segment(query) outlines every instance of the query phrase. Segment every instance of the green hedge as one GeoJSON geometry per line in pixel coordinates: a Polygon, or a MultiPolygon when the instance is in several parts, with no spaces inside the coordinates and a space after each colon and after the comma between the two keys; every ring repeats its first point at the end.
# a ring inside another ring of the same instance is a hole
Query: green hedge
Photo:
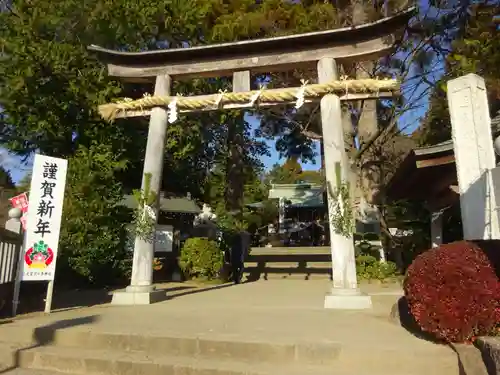
{"type": "Polygon", "coordinates": [[[223,252],[217,242],[203,237],[188,238],[182,247],[179,262],[179,264],[186,277],[195,278],[202,278],[210,280],[219,278],[224,262],[223,252]]]}

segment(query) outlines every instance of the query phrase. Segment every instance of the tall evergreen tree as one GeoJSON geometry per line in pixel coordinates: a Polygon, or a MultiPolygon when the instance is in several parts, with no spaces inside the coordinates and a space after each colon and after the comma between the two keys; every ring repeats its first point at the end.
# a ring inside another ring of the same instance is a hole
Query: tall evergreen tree
{"type": "Polygon", "coordinates": [[[493,4],[485,1],[468,5],[467,11],[454,28],[455,39],[450,42],[450,49],[446,51],[445,72],[433,91],[430,100],[429,108],[417,134],[420,144],[434,144],[451,139],[451,125],[446,94],[446,82],[450,79],[470,73],[476,73],[485,79],[489,100],[491,116],[495,116],[500,109],[500,75],[497,67],[500,62],[500,43],[499,39],[500,33],[493,19],[500,11],[500,3],[493,4]]]}

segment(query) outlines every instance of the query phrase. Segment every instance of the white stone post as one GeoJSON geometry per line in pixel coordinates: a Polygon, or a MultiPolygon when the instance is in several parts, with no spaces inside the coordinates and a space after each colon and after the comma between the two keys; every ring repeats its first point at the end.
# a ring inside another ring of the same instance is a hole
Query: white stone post
{"type": "MultiPolygon", "coordinates": [[[[369,296],[361,294],[358,288],[356,273],[354,243],[352,235],[347,237],[337,232],[332,223],[330,210],[337,197],[332,196],[332,192],[337,188],[337,182],[335,165],[340,162],[343,182],[349,179],[349,163],[344,144],[344,137],[342,123],[342,114],[340,98],[336,95],[328,94],[323,97],[320,102],[325,166],[325,174],[327,186],[330,238],[332,258],[333,285],[331,291],[325,298],[324,307],[336,309],[362,309],[371,308],[371,300],[369,296]]],[[[329,82],[339,78],[335,60],[331,58],[323,58],[318,63],[318,71],[319,83],[329,82]]]]}
{"type": "Polygon", "coordinates": [[[16,234],[18,234],[22,233],[22,227],[20,219],[22,216],[22,211],[18,208],[11,208],[8,213],[9,219],[6,221],[5,225],[5,229],[15,233],[16,234]]]}
{"type": "Polygon", "coordinates": [[[498,218],[494,211],[496,207],[491,193],[492,189],[489,170],[495,167],[495,160],[487,95],[484,80],[475,74],[469,74],[449,81],[447,85],[447,94],[452,127],[452,134],[456,164],[460,198],[461,211],[464,239],[481,239],[500,238],[500,232],[498,218]]]}
{"type": "Polygon", "coordinates": [[[438,211],[440,212],[433,212],[431,215],[431,245],[433,249],[442,245],[442,230],[443,232],[442,225],[442,211],[438,211]]]}
{"type": "MultiPolygon", "coordinates": [[[[153,284],[153,274],[154,242],[147,242],[137,236],[135,241],[132,270],[131,284],[127,287],[125,292],[122,291],[114,293],[112,303],[123,305],[137,305],[150,304],[164,297],[161,292],[155,292],[153,284]]],[[[142,185],[143,190],[145,187],[145,178],[146,174],[151,173],[150,190],[157,194],[158,200],[155,209],[156,218],[158,218],[158,208],[163,170],[164,160],[164,149],[166,132],[168,121],[168,111],[160,106],[152,109],[149,126],[145,158],[144,163],[142,185]]],[[[154,96],[166,96],[170,95],[171,85],[171,79],[168,75],[156,76],[154,96]]]]}
{"type": "MultiPolygon", "coordinates": [[[[14,233],[17,235],[22,236],[19,247],[17,257],[16,267],[15,272],[13,296],[12,305],[12,315],[14,318],[17,314],[17,311],[20,301],[19,302],[22,273],[23,273],[25,241],[25,234],[23,230],[20,219],[22,215],[21,209],[17,208],[11,208],[8,213],[9,218],[5,224],[5,229],[14,233]]],[[[0,271],[3,272],[8,272],[4,267],[0,271]]]]}
{"type": "Polygon", "coordinates": [[[280,197],[278,201],[279,222],[279,233],[281,234],[285,233],[285,198],[281,197],[280,197]]]}

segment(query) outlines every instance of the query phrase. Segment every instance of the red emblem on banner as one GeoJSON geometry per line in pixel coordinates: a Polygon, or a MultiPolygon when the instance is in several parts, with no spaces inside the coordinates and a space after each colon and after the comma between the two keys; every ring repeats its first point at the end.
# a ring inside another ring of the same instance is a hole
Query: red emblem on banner
{"type": "Polygon", "coordinates": [[[34,244],[25,254],[25,261],[26,265],[30,268],[37,268],[42,269],[46,268],[53,262],[54,258],[54,254],[51,248],[43,241],[38,241],[40,242],[34,244]]]}

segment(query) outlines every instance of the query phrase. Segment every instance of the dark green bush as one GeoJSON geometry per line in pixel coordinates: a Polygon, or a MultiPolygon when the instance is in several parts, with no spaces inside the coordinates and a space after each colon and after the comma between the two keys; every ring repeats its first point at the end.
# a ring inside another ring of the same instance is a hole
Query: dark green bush
{"type": "Polygon", "coordinates": [[[371,256],[376,258],[380,261],[380,249],[383,247],[372,242],[380,241],[379,235],[375,233],[354,233],[355,246],[355,250],[356,256],[371,256]]]}
{"type": "Polygon", "coordinates": [[[185,275],[192,278],[204,278],[210,280],[218,278],[220,276],[220,272],[224,264],[223,252],[217,242],[203,237],[195,237],[187,239],[182,248],[179,263],[180,266],[185,275]]]}
{"type": "Polygon", "coordinates": [[[356,243],[355,244],[355,252],[356,256],[370,256],[376,258],[378,261],[380,258],[380,252],[381,246],[376,245],[364,240],[361,241],[356,243]]]}
{"type": "Polygon", "coordinates": [[[368,280],[384,280],[396,277],[398,273],[396,265],[392,262],[381,262],[373,256],[369,255],[361,255],[356,257],[356,269],[358,278],[368,280]]]}

